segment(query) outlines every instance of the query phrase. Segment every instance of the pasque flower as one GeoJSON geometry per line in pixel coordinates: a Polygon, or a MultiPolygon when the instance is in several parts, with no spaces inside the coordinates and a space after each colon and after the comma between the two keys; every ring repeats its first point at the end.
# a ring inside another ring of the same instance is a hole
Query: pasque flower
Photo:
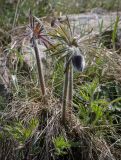
{"type": "Polygon", "coordinates": [[[78,71],[82,72],[84,70],[85,66],[85,59],[83,55],[81,50],[77,47],[72,47],[72,63],[75,70],[78,71]]]}

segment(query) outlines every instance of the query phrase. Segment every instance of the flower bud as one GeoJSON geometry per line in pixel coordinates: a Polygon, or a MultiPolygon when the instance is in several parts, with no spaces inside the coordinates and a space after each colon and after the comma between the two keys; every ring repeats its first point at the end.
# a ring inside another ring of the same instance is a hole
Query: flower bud
{"type": "Polygon", "coordinates": [[[81,51],[77,48],[76,48],[73,56],[72,57],[72,63],[75,70],[78,71],[82,72],[84,69],[85,65],[85,61],[84,57],[81,53],[81,51]]]}

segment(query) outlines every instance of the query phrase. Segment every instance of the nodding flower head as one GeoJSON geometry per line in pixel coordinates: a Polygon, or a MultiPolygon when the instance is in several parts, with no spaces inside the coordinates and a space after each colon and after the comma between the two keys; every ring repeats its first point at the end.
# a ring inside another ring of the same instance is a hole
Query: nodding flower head
{"type": "Polygon", "coordinates": [[[73,66],[76,71],[78,71],[82,72],[84,70],[85,66],[85,60],[83,55],[82,54],[80,49],[76,47],[75,47],[73,51],[72,62],[73,66]]]}

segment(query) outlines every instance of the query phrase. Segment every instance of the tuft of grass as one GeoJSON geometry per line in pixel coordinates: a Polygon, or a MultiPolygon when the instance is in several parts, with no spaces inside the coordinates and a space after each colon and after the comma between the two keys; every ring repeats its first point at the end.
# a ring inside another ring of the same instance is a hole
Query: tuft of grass
{"type": "Polygon", "coordinates": [[[67,154],[67,151],[66,150],[70,149],[71,145],[68,140],[64,140],[66,139],[62,136],[58,136],[60,137],[57,137],[53,139],[53,143],[55,148],[55,154],[58,154],[56,155],[61,156],[67,154]]]}
{"type": "Polygon", "coordinates": [[[23,126],[25,125],[20,121],[16,122],[11,125],[7,125],[4,127],[4,131],[6,131],[12,138],[18,142],[20,146],[24,145],[27,140],[32,137],[33,134],[38,126],[39,123],[37,119],[36,118],[32,118],[28,123],[27,126],[23,126]]]}

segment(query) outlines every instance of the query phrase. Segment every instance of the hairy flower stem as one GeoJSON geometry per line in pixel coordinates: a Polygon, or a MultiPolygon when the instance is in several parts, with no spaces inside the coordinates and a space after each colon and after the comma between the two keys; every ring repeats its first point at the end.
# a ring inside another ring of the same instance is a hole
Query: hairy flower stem
{"type": "Polygon", "coordinates": [[[69,73],[69,80],[68,93],[68,107],[70,113],[72,110],[73,94],[73,71],[72,62],[70,62],[69,73]]]}
{"type": "MultiPolygon", "coordinates": [[[[67,98],[68,86],[69,72],[68,68],[65,73],[64,81],[63,88],[63,96],[62,101],[63,99],[62,106],[62,123],[65,124],[66,108],[67,102],[67,98]]],[[[68,60],[67,56],[65,59],[65,64],[67,64],[68,60]]]]}
{"type": "Polygon", "coordinates": [[[33,41],[34,49],[36,57],[37,66],[38,70],[39,78],[41,91],[43,96],[45,96],[46,93],[45,88],[45,83],[43,74],[42,70],[42,66],[41,61],[39,56],[39,52],[36,41],[34,35],[33,37],[33,41]]]}

